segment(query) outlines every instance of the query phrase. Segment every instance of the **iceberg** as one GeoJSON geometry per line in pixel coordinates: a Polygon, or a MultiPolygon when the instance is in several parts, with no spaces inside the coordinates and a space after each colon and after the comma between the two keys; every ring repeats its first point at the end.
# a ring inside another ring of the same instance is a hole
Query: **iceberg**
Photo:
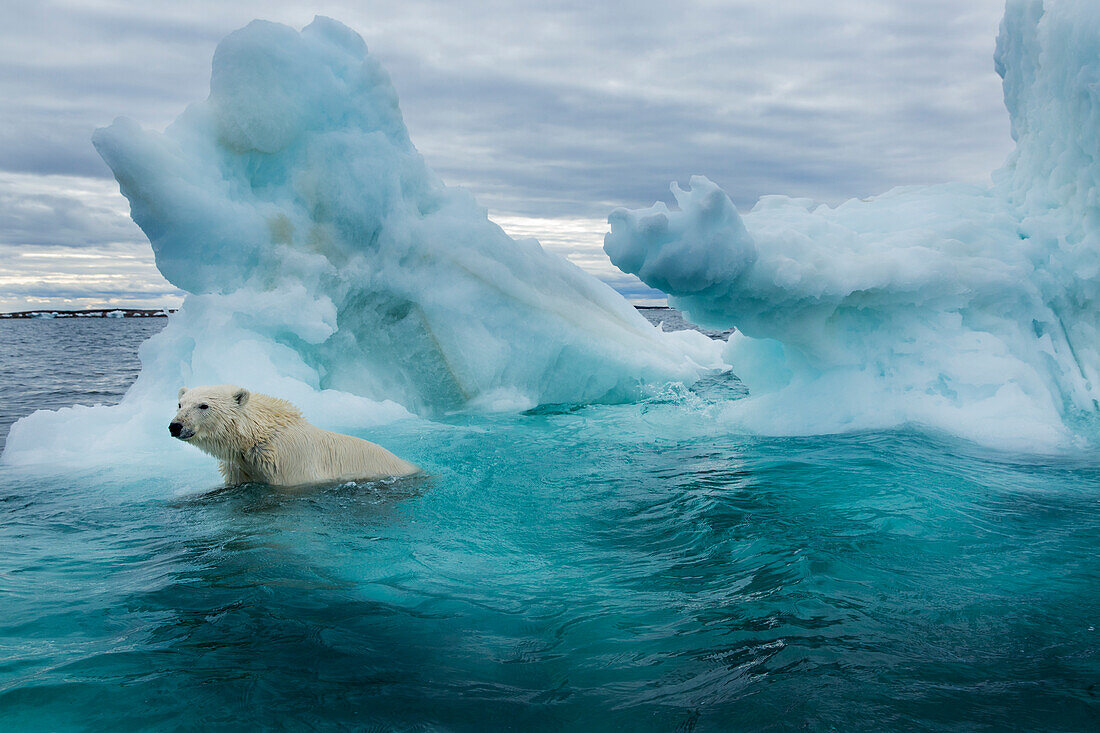
{"type": "Polygon", "coordinates": [[[898,188],[868,200],[851,200],[834,207],[782,196],[765,196],[743,217],[720,187],[703,177],[693,177],[687,190],[671,186],[677,206],[611,212],[604,248],[616,266],[670,295],[670,302],[702,326],[737,329],[724,356],[749,389],[750,397],[727,408],[726,417],[749,428],[775,434],[806,434],[918,424],[992,445],[1030,450],[1056,450],[1088,439],[1100,401],[1100,4],[1083,0],[1009,0],[994,53],[1017,147],[987,187],[957,184],[898,188]]]}
{"type": "Polygon", "coordinates": [[[209,98],[192,105],[163,133],[147,131],[125,118],[95,132],[92,143],[114,173],[136,221],[151,241],[159,271],[189,296],[164,330],[141,347],[142,373],[119,406],[39,412],[13,425],[3,458],[8,463],[106,458],[169,447],[165,429],[180,385],[237,383],[294,401],[314,423],[333,429],[359,428],[412,415],[428,416],[455,410],[517,410],[541,404],[629,401],[670,382],[691,383],[711,369],[723,368],[718,347],[699,333],[662,333],[610,287],[530,240],[513,241],[465,191],[444,186],[411,143],[389,77],[356,33],[334,20],[319,17],[301,31],[258,20],[224,38],[214,54],[209,98]]]}

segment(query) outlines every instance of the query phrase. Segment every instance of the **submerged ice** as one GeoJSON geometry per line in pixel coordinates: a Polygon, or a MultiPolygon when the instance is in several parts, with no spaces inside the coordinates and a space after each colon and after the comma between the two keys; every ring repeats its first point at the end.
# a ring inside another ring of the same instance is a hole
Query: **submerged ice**
{"type": "Polygon", "coordinates": [[[774,433],[812,433],[919,423],[988,443],[1026,448],[1051,448],[1073,440],[1075,426],[1092,422],[1100,397],[1100,180],[1100,5],[1081,0],[1009,0],[994,58],[1018,147],[987,188],[958,184],[899,188],[869,200],[851,200],[834,208],[803,199],[766,195],[743,217],[714,182],[695,176],[687,191],[672,185],[678,211],[659,203],[649,209],[613,211],[604,248],[616,265],[669,294],[670,302],[703,326],[736,328],[725,357],[750,390],[751,398],[731,405],[728,416],[750,427],[774,433]]]}
{"type": "Polygon", "coordinates": [[[170,282],[191,294],[165,330],[142,347],[142,373],[120,406],[35,414],[13,427],[4,458],[13,462],[73,452],[117,454],[119,445],[159,443],[179,385],[234,383],[283,396],[301,405],[310,419],[328,427],[362,426],[412,413],[429,414],[458,409],[521,409],[538,404],[630,400],[654,385],[690,381],[721,363],[712,342],[697,333],[666,334],[654,328],[611,288],[531,241],[511,240],[463,190],[446,187],[427,166],[409,139],[390,80],[356,33],[333,20],[318,18],[301,32],[259,20],[223,39],[214,56],[209,99],[192,105],[161,135],[123,118],[94,134],[93,144],[112,169],[138,223],[152,243],[158,268],[170,282]]]}

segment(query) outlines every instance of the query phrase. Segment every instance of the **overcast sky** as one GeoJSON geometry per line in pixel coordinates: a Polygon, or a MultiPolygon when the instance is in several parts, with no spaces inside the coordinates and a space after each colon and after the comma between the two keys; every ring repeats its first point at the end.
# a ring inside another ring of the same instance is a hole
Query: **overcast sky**
{"type": "Polygon", "coordinates": [[[992,56],[1003,0],[744,0],[664,2],[459,2],[426,0],[394,2],[139,2],[89,1],[6,3],[0,17],[0,275],[0,309],[175,305],[180,296],[154,269],[148,242],[128,218],[128,206],[89,141],[92,131],[121,115],[161,130],[191,102],[207,96],[211,57],[218,40],[257,16],[302,28],[318,13],[336,18],[358,31],[392,76],[414,144],[447,183],[470,189],[498,223],[515,236],[533,236],[634,297],[644,297],[645,287],[618,275],[602,255],[602,236],[610,209],[668,200],[668,182],[703,173],[723,187],[743,210],[764,194],[807,196],[829,203],[880,193],[896,185],[956,180],[984,183],[1012,148],[992,56]]]}

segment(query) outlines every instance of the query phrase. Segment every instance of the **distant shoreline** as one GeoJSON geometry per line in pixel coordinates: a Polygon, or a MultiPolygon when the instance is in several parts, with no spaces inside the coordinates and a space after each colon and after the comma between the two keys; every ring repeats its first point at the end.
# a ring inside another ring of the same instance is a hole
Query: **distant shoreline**
{"type": "Polygon", "coordinates": [[[170,313],[174,313],[176,309],[143,309],[121,308],[105,308],[103,309],[71,310],[61,310],[49,309],[25,311],[6,313],[0,313],[0,319],[44,319],[75,318],[138,318],[167,317],[170,313]]]}
{"type": "MultiPolygon", "coordinates": [[[[157,309],[105,308],[103,309],[71,310],[58,310],[50,309],[23,311],[6,313],[0,313],[0,319],[37,319],[96,318],[141,318],[164,317],[176,312],[177,309],[157,309]]],[[[634,305],[637,310],[660,309],[667,309],[667,306],[634,305]]]]}

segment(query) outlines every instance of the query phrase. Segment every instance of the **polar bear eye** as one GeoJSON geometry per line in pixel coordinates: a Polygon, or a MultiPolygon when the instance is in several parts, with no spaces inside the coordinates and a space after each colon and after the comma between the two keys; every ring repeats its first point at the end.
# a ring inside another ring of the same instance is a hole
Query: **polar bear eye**
{"type": "Polygon", "coordinates": [[[206,410],[204,409],[208,409],[209,405],[204,403],[199,405],[199,409],[206,410]]]}

